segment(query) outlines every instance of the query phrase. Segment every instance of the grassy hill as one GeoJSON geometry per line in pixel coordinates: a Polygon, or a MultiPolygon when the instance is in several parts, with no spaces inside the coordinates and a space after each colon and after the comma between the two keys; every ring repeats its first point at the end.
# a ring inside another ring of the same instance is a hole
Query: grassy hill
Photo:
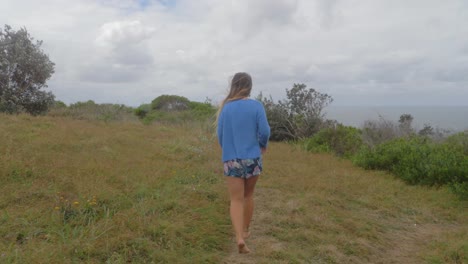
{"type": "Polygon", "coordinates": [[[0,263],[249,263],[466,263],[468,259],[468,203],[457,200],[445,187],[438,189],[407,185],[387,173],[363,170],[355,167],[348,161],[338,159],[330,155],[308,153],[285,143],[272,143],[264,160],[265,170],[258,184],[252,235],[248,242],[253,254],[240,256],[234,252],[228,208],[229,203],[221,168],[219,147],[208,125],[200,123],[170,125],[156,124],[147,126],[134,122],[112,122],[84,121],[61,118],[0,115],[0,263]]]}

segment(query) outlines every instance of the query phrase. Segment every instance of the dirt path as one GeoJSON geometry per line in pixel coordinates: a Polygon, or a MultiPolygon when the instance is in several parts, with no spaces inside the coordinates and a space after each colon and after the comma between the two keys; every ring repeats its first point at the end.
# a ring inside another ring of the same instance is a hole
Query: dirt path
{"type": "Polygon", "coordinates": [[[255,191],[255,210],[251,225],[251,237],[246,240],[246,242],[252,253],[247,254],[238,254],[234,236],[232,239],[232,246],[229,254],[223,262],[227,264],[245,264],[262,263],[260,260],[264,252],[278,251],[282,249],[283,247],[282,243],[272,236],[267,233],[267,227],[271,222],[273,215],[271,212],[271,206],[268,200],[275,196],[277,191],[266,188],[257,187],[255,191]]]}
{"type": "MultiPolygon", "coordinates": [[[[232,245],[229,253],[222,263],[235,264],[271,263],[271,257],[277,253],[284,251],[287,245],[273,236],[271,226],[275,221],[274,209],[279,203],[271,197],[281,197],[280,191],[264,187],[257,187],[255,195],[255,209],[251,227],[251,237],[245,241],[252,252],[248,254],[238,254],[234,236],[232,239],[232,245]]],[[[410,225],[404,221],[398,225],[402,229],[386,236],[386,243],[388,247],[375,251],[368,255],[368,260],[349,258],[342,256],[346,263],[377,263],[381,264],[394,263],[420,263],[424,262],[418,252],[429,243],[439,240],[440,236],[449,233],[453,233],[464,232],[464,229],[457,226],[445,224],[431,224],[427,223],[420,225],[410,225]]],[[[327,263],[325,259],[318,258],[306,263],[327,263]]],[[[282,205],[286,207],[290,206],[287,201],[281,201],[282,205]]],[[[455,259],[451,259],[448,263],[462,263],[455,259]]],[[[341,253],[335,255],[339,261],[341,253]]],[[[289,263],[287,262],[277,261],[274,263],[289,263]]],[[[370,250],[374,247],[370,244],[368,250],[370,250]]]]}

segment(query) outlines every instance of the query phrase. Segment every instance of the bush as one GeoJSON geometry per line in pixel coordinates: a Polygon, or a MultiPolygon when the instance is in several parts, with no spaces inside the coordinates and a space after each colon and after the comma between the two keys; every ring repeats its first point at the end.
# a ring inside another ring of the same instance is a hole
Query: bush
{"type": "Polygon", "coordinates": [[[453,189],[461,193],[465,190],[468,179],[468,158],[465,152],[464,146],[450,141],[440,144],[433,143],[426,137],[415,137],[407,139],[401,138],[386,142],[373,148],[368,147],[362,148],[360,152],[353,158],[354,163],[359,166],[369,169],[377,169],[390,171],[410,184],[434,185],[438,186],[447,184],[451,185],[453,189]]]}
{"type": "Polygon", "coordinates": [[[68,107],[63,107],[63,105],[58,107],[54,107],[49,113],[49,115],[54,116],[61,116],[70,117],[76,119],[89,120],[114,121],[123,121],[134,120],[136,119],[133,114],[134,110],[130,107],[124,105],[114,104],[96,104],[93,100],[89,100],[85,102],[79,102],[72,104],[68,107]]]}
{"type": "Polygon", "coordinates": [[[59,100],[55,100],[53,103],[52,108],[65,108],[68,106],[65,103],[59,100]]]}
{"type": "Polygon", "coordinates": [[[464,131],[450,136],[446,139],[446,143],[454,147],[458,148],[462,148],[465,155],[468,155],[468,131],[464,131]]]}
{"type": "Polygon", "coordinates": [[[186,98],[182,96],[172,95],[161,95],[153,100],[151,103],[151,107],[153,110],[174,111],[188,110],[189,108],[190,101],[186,98]]]}
{"type": "Polygon", "coordinates": [[[208,102],[203,103],[197,102],[190,102],[189,105],[190,112],[192,113],[195,118],[201,119],[213,117],[216,113],[216,109],[208,102]]]}
{"type": "Polygon", "coordinates": [[[369,146],[372,147],[394,139],[400,137],[399,128],[394,122],[387,120],[380,116],[379,120],[369,120],[365,121],[362,130],[362,134],[364,143],[369,146]]]}
{"type": "Polygon", "coordinates": [[[154,99],[151,104],[145,104],[135,109],[134,114],[140,118],[144,124],[149,124],[156,121],[166,123],[182,123],[192,121],[203,121],[214,117],[216,110],[211,104],[209,98],[203,103],[189,101],[187,98],[175,95],[163,95],[154,99]]]}
{"type": "Polygon", "coordinates": [[[368,146],[363,147],[358,152],[353,158],[353,162],[357,165],[366,169],[376,169],[392,171],[394,166],[399,160],[402,154],[406,151],[407,145],[405,140],[400,138],[378,145],[373,148],[368,146]]]}
{"type": "Polygon", "coordinates": [[[304,146],[306,150],[314,152],[332,152],[339,156],[350,157],[358,151],[361,147],[363,143],[361,137],[361,130],[353,127],[338,124],[338,125],[320,130],[320,131],[310,138],[304,141],[304,146]]]}
{"type": "MultiPolygon", "coordinates": [[[[379,116],[379,120],[368,120],[364,122],[362,130],[362,134],[364,143],[369,146],[372,147],[397,138],[408,138],[416,135],[416,132],[412,126],[413,116],[409,114],[402,114],[398,120],[398,124],[392,121],[379,116]]],[[[419,135],[423,136],[427,136],[432,138],[435,133],[430,125],[426,124],[424,128],[420,132],[419,130],[419,135]]]]}
{"type": "Polygon", "coordinates": [[[149,104],[145,104],[141,105],[137,108],[134,110],[134,114],[139,118],[141,119],[145,118],[147,114],[151,111],[151,105],[149,104]]]}

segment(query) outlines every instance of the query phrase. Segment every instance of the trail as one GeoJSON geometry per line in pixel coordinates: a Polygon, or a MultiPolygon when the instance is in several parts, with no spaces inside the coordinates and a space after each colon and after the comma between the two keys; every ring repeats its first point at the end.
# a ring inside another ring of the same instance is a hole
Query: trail
{"type": "Polygon", "coordinates": [[[232,239],[232,246],[229,254],[223,261],[222,263],[231,264],[246,264],[263,263],[258,260],[264,255],[260,252],[266,252],[279,251],[283,249],[283,244],[277,239],[268,233],[268,227],[273,219],[273,215],[272,211],[271,197],[275,197],[280,192],[271,189],[257,186],[255,192],[255,208],[250,230],[252,235],[246,240],[247,245],[252,252],[248,254],[238,254],[237,247],[234,236],[232,239]]]}
{"type": "MultiPolygon", "coordinates": [[[[458,233],[466,231],[459,226],[445,223],[433,224],[435,223],[425,223],[421,225],[411,224],[401,219],[393,219],[392,224],[402,229],[386,235],[386,248],[374,249],[375,245],[368,245],[368,249],[375,252],[369,255],[367,259],[363,259],[356,256],[345,256],[340,252],[335,252],[334,256],[339,263],[377,263],[381,264],[400,263],[423,263],[418,252],[429,243],[433,243],[440,240],[441,236],[448,233],[458,233]]],[[[232,245],[228,254],[222,263],[231,264],[244,264],[271,263],[271,257],[287,249],[288,246],[286,241],[281,241],[273,236],[272,229],[272,225],[278,217],[275,213],[274,208],[278,206],[287,207],[291,207],[291,202],[283,199],[280,202],[272,197],[281,197],[279,190],[263,187],[257,187],[255,191],[255,209],[253,219],[251,225],[251,236],[246,241],[252,253],[246,254],[239,254],[237,250],[234,235],[231,241],[232,245]]],[[[308,260],[303,263],[329,263],[323,255],[318,255],[313,259],[308,260]]],[[[451,263],[463,263],[455,257],[455,259],[445,260],[451,263]]],[[[275,260],[274,263],[290,263],[287,261],[275,260]]]]}

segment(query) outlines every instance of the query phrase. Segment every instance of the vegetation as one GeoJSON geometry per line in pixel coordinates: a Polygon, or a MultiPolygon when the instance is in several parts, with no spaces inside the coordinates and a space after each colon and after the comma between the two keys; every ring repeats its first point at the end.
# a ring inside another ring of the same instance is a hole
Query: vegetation
{"type": "MultiPolygon", "coordinates": [[[[462,146],[457,144],[445,143],[433,143],[428,138],[420,137],[413,137],[409,139],[397,139],[381,144],[374,148],[362,148],[356,155],[354,159],[355,164],[368,169],[377,169],[390,171],[410,184],[420,184],[434,186],[438,186],[446,184],[461,186],[466,186],[468,183],[468,156],[462,146]]],[[[468,133],[464,136],[468,138],[468,133]]],[[[468,195],[467,191],[465,195],[468,195]]]]}
{"type": "MultiPolygon", "coordinates": [[[[228,211],[228,196],[222,173],[221,154],[212,131],[204,129],[202,123],[158,123],[154,125],[143,125],[139,122],[109,122],[81,120],[58,116],[0,115],[0,239],[0,263],[109,263],[333,263],[463,263],[468,261],[468,230],[466,202],[457,200],[446,187],[434,188],[407,185],[384,172],[362,170],[345,159],[337,159],[330,155],[306,152],[290,144],[272,142],[264,159],[265,170],[258,183],[256,194],[256,206],[249,245],[254,252],[243,257],[235,252],[228,211]]],[[[466,143],[466,137],[458,136],[450,140],[462,145],[466,143]]]]}
{"type": "Polygon", "coordinates": [[[339,124],[332,127],[322,129],[313,136],[301,142],[306,150],[314,152],[328,152],[333,153],[339,156],[350,157],[356,153],[363,145],[362,134],[361,130],[356,128],[343,125],[339,124]]]}
{"type": "Polygon", "coordinates": [[[378,121],[367,121],[362,130],[355,128],[339,125],[335,127],[323,129],[310,138],[299,142],[305,149],[314,152],[329,152],[352,159],[355,164],[366,169],[385,170],[391,172],[408,183],[435,186],[448,185],[461,199],[468,200],[468,132],[463,132],[441,140],[439,133],[434,133],[431,127],[426,125],[424,129],[416,133],[411,125],[413,118],[410,114],[403,114],[397,125],[390,121],[382,119],[378,121]]]}
{"type": "Polygon", "coordinates": [[[186,98],[182,96],[172,95],[161,95],[153,100],[151,103],[151,108],[154,110],[175,111],[187,110],[189,107],[190,101],[186,98]]]}
{"type": "Polygon", "coordinates": [[[53,103],[54,97],[53,93],[40,90],[47,87],[46,82],[51,77],[54,72],[54,63],[50,61],[49,57],[41,49],[42,41],[34,41],[25,28],[15,31],[10,26],[6,25],[3,30],[0,27],[0,112],[11,113],[9,114],[25,112],[35,115],[44,114],[53,103]]]}
{"type": "Polygon", "coordinates": [[[51,109],[49,113],[50,116],[61,117],[69,117],[74,119],[87,120],[99,120],[108,122],[109,121],[136,121],[137,119],[133,113],[135,111],[130,107],[124,105],[116,104],[98,104],[91,100],[84,102],[78,102],[71,105],[67,107],[64,103],[59,101],[55,102],[51,109]]]}
{"type": "Polygon", "coordinates": [[[468,133],[462,133],[448,138],[444,137],[444,131],[435,130],[427,123],[424,128],[417,132],[412,128],[413,116],[409,114],[401,114],[398,124],[381,118],[377,121],[366,121],[362,129],[348,127],[331,120],[325,120],[323,109],[332,102],[332,98],[313,89],[307,90],[305,84],[295,84],[291,90],[286,89],[287,99],[276,103],[260,94],[257,99],[264,104],[271,127],[271,140],[294,140],[306,150],[317,153],[328,152],[353,160],[355,164],[364,168],[389,171],[411,184],[419,184],[433,186],[449,185],[454,193],[461,199],[468,200],[468,133]]]}
{"type": "Polygon", "coordinates": [[[153,100],[150,104],[144,104],[135,109],[134,113],[146,124],[149,124],[155,122],[172,123],[191,122],[195,121],[196,122],[209,120],[213,119],[216,112],[215,108],[208,99],[203,103],[191,101],[184,97],[175,95],[161,95],[153,100]]]}
{"type": "Polygon", "coordinates": [[[265,97],[261,94],[256,98],[263,103],[268,117],[271,129],[271,139],[276,141],[287,140],[295,140],[309,137],[316,133],[322,126],[325,122],[324,117],[324,108],[333,101],[332,97],[326,94],[321,93],[314,89],[307,89],[306,84],[294,84],[290,90],[286,88],[286,99],[275,103],[272,98],[265,97]]]}
{"type": "Polygon", "coordinates": [[[355,164],[367,169],[387,170],[409,183],[440,187],[429,189],[403,184],[381,171],[373,172],[357,168],[348,160],[336,159],[329,155],[307,153],[287,143],[272,143],[264,161],[266,169],[257,189],[259,200],[250,241],[255,253],[241,257],[231,249],[231,227],[228,213],[228,197],[223,181],[219,150],[211,126],[215,110],[208,99],[205,103],[193,102],[182,96],[163,95],[135,109],[123,105],[80,102],[68,106],[62,102],[53,100],[53,94],[41,91],[53,71],[53,65],[39,48],[41,43],[34,44],[25,29],[15,32],[8,26],[0,33],[1,57],[0,66],[0,111],[8,113],[26,112],[35,115],[44,113],[51,107],[48,117],[36,117],[25,115],[0,115],[0,210],[0,263],[58,262],[117,263],[218,263],[222,262],[273,263],[277,262],[298,263],[308,262],[327,263],[397,262],[463,263],[468,260],[468,231],[466,203],[468,199],[468,134],[461,133],[442,140],[439,133],[428,124],[417,134],[411,126],[413,116],[406,114],[401,116],[398,125],[383,120],[367,122],[362,130],[344,126],[324,117],[324,108],[334,100],[329,96],[298,83],[286,90],[287,98],[276,103],[260,94],[258,98],[265,106],[272,130],[272,140],[297,140],[308,151],[333,153],[353,160],[355,164]],[[463,200],[455,199],[447,190],[451,190],[463,200]]]}

